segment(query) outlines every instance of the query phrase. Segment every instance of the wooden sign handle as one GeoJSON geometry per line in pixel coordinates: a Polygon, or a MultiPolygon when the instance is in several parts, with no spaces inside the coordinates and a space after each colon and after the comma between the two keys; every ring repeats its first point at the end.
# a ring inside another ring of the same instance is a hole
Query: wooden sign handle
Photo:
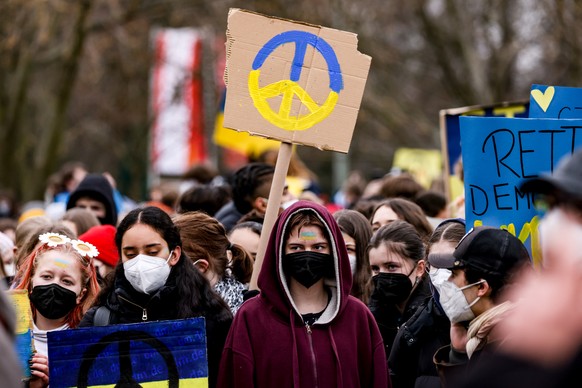
{"type": "Polygon", "coordinates": [[[292,143],[282,142],[280,146],[277,159],[272,183],[269,195],[265,217],[262,230],[257,254],[253,269],[252,276],[250,281],[249,290],[258,290],[257,281],[265,254],[267,246],[273,226],[279,214],[280,205],[292,152],[292,143]]]}

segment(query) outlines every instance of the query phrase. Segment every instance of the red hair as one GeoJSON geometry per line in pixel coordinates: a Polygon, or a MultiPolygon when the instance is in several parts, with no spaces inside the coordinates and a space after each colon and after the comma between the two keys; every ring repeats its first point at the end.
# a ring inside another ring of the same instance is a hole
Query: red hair
{"type": "MultiPolygon", "coordinates": [[[[65,321],[71,329],[77,327],[86,311],[91,307],[100,289],[97,281],[95,268],[91,258],[82,256],[70,243],[62,244],[55,247],[50,247],[45,242],[34,249],[32,253],[27,256],[24,262],[20,267],[16,278],[21,280],[14,289],[28,290],[29,294],[32,290],[32,282],[31,280],[35,273],[39,257],[46,252],[54,250],[70,254],[78,259],[81,266],[81,289],[87,289],[80,302],[66,316],[65,321]]],[[[36,318],[36,309],[31,302],[31,308],[34,318],[36,318]]]]}

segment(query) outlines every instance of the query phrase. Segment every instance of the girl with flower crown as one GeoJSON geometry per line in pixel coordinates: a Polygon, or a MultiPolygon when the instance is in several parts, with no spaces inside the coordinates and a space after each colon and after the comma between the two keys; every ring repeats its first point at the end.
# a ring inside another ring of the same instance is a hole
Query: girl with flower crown
{"type": "Polygon", "coordinates": [[[88,243],[78,240],[72,240],[66,236],[54,233],[46,233],[39,236],[40,244],[26,259],[24,264],[20,267],[18,277],[20,281],[15,289],[28,290],[33,316],[33,335],[36,352],[31,361],[31,375],[30,386],[48,386],[48,365],[47,332],[67,329],[77,327],[83,315],[92,304],[97,295],[99,288],[92,260],[98,253],[95,247],[88,243]]]}

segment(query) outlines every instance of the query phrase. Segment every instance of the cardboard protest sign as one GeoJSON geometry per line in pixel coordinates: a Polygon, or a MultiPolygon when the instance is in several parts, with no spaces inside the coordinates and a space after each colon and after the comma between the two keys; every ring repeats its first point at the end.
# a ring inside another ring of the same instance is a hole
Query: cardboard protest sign
{"type": "Polygon", "coordinates": [[[250,157],[256,159],[265,151],[272,149],[279,149],[280,141],[271,140],[257,136],[252,136],[247,132],[240,132],[224,127],[224,107],[226,96],[224,92],[215,122],[214,141],[217,145],[237,151],[242,154],[250,157]]]}
{"type": "Polygon", "coordinates": [[[227,90],[224,123],[225,127],[285,142],[312,146],[321,149],[348,152],[371,61],[370,57],[357,51],[357,34],[314,25],[269,17],[238,9],[231,9],[229,13],[226,48],[227,52],[225,79],[227,90]]]}
{"type": "Polygon", "coordinates": [[[208,368],[204,317],[182,320],[151,322],[135,324],[105,326],[48,332],[48,339],[50,375],[50,387],[140,386],[145,387],[208,387],[208,368]]]}
{"type": "Polygon", "coordinates": [[[263,226],[263,231],[250,283],[250,289],[255,289],[269,234],[278,214],[280,201],[292,151],[291,144],[302,144],[325,150],[348,152],[371,61],[370,57],[357,51],[357,34],[329,28],[270,17],[238,9],[230,9],[228,19],[226,54],[226,65],[224,78],[227,89],[223,126],[227,128],[281,141],[263,226]]]}
{"type": "Polygon", "coordinates": [[[463,116],[496,117],[509,117],[507,118],[520,117],[527,118],[529,109],[529,101],[518,101],[514,102],[503,102],[494,104],[470,106],[440,110],[440,125],[441,147],[444,161],[445,185],[449,200],[453,200],[462,194],[462,183],[459,177],[455,176],[454,171],[454,167],[461,156],[461,142],[459,118],[463,116]]]}
{"type": "Polygon", "coordinates": [[[555,86],[547,86],[534,84],[531,89],[530,96],[530,110],[529,117],[534,118],[582,119],[582,88],[555,86]]]}
{"type": "Polygon", "coordinates": [[[523,119],[460,117],[461,126],[462,154],[464,166],[467,228],[482,224],[507,229],[524,243],[532,255],[536,264],[542,259],[539,250],[538,231],[539,215],[534,206],[532,195],[523,193],[518,189],[524,180],[536,177],[543,172],[552,172],[561,158],[582,146],[582,120],[532,119],[523,119]]]}
{"type": "Polygon", "coordinates": [[[22,368],[24,375],[23,377],[27,378],[31,376],[30,371],[30,366],[29,362],[32,356],[34,348],[32,332],[33,324],[31,308],[27,290],[11,290],[7,292],[13,305],[16,317],[16,323],[15,344],[17,356],[22,368]]]}

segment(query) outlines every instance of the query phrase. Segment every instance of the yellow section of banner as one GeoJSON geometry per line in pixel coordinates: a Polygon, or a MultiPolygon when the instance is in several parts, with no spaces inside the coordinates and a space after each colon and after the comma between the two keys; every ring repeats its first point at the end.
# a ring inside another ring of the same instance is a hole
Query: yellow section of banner
{"type": "MultiPolygon", "coordinates": [[[[208,388],[208,380],[207,376],[202,378],[181,379],[179,382],[179,388],[208,388]]],[[[163,381],[143,382],[139,382],[139,385],[144,388],[168,388],[168,380],[163,381]]],[[[87,388],[115,388],[117,384],[107,384],[109,385],[90,386],[87,388]]]]}
{"type": "Polygon", "coordinates": [[[258,136],[252,136],[245,132],[237,132],[236,130],[228,129],[223,127],[223,121],[224,117],[223,113],[218,113],[215,123],[214,140],[216,145],[234,150],[248,156],[256,157],[266,150],[274,149],[278,149],[280,142],[278,141],[268,139],[258,136]]]}

